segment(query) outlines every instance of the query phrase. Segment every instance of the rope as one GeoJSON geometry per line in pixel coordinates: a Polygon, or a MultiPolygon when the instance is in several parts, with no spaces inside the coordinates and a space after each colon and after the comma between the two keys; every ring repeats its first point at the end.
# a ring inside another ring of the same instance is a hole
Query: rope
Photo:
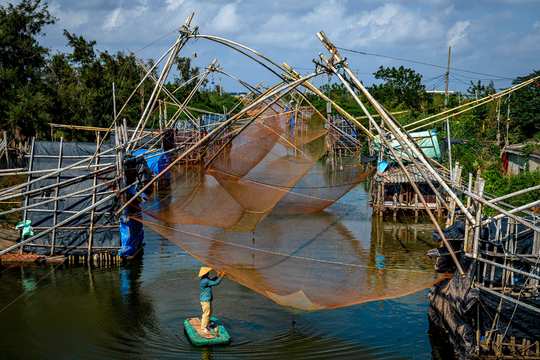
{"type": "Polygon", "coordinates": [[[0,314],[1,313],[13,304],[27,293],[32,290],[33,290],[35,286],[56,270],[59,266],[63,265],[63,262],[61,262],[56,266],[48,273],[42,278],[31,286],[24,292],[19,296],[7,305],[2,309],[0,310],[0,314]]]}
{"type": "MultiPolygon", "coordinates": [[[[155,226],[158,226],[166,229],[209,240],[253,251],[261,252],[269,254],[302,260],[313,261],[321,263],[335,265],[369,269],[376,270],[380,270],[417,273],[424,274],[432,274],[429,272],[425,271],[401,269],[392,269],[375,267],[350,263],[342,263],[334,261],[315,259],[294,255],[290,255],[268,250],[258,249],[244,245],[234,244],[226,241],[208,237],[173,228],[152,222],[143,220],[136,217],[129,217],[145,224],[151,223],[155,226]]],[[[439,280],[441,281],[446,278],[450,278],[454,275],[446,274],[439,280]]]]}

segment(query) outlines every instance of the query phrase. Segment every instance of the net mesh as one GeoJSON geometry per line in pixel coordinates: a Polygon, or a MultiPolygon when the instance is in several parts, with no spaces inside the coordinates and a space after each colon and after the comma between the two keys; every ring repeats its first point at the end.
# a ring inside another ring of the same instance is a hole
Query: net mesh
{"type": "Polygon", "coordinates": [[[285,135],[287,117],[270,108],[264,114],[225,144],[214,145],[209,151],[200,165],[187,165],[177,166],[171,175],[171,183],[157,194],[159,201],[141,205],[142,210],[147,214],[164,222],[180,224],[212,225],[236,231],[246,231],[255,229],[272,210],[278,201],[302,178],[327,150],[329,144],[325,136],[327,131],[316,129],[291,130],[285,135]]]}
{"type": "Polygon", "coordinates": [[[302,312],[340,307],[374,300],[398,297],[417,291],[443,279],[444,275],[435,273],[430,259],[425,256],[416,257],[397,244],[374,250],[366,223],[371,224],[365,207],[336,202],[374,171],[359,162],[359,156],[342,156],[331,151],[336,135],[323,129],[306,126],[287,127],[287,118],[275,106],[268,109],[256,121],[240,123],[224,141],[217,141],[206,153],[201,163],[186,163],[173,167],[168,185],[159,189],[148,202],[140,205],[146,216],[137,219],[172,241],[206,265],[227,272],[231,279],[269,298],[293,312],[302,312]]]}
{"type": "Polygon", "coordinates": [[[311,215],[281,216],[270,215],[257,228],[255,232],[231,232],[219,228],[160,223],[147,220],[141,220],[148,226],[175,243],[207,266],[226,271],[231,279],[271,299],[280,305],[295,313],[342,307],[369,301],[399,297],[425,288],[445,278],[444,274],[434,273],[432,260],[425,256],[425,244],[415,243],[404,246],[397,238],[393,241],[387,238],[380,244],[372,240],[371,231],[367,226],[370,222],[361,207],[345,204],[335,204],[330,211],[319,212],[311,215]]]}

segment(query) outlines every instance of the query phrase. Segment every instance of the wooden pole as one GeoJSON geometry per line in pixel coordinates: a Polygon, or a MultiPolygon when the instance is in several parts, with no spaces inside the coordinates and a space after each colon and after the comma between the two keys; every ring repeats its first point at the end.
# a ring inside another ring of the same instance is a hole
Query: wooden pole
{"type": "MultiPolygon", "coordinates": [[[[136,194],[127,201],[115,214],[118,215],[133,201],[137,198],[150,186],[158,179],[189,154],[195,149],[200,146],[202,142],[211,137],[217,132],[231,124],[244,113],[253,108],[261,102],[283,91],[290,91],[290,89],[300,85],[307,79],[316,76],[316,74],[312,74],[308,76],[293,82],[273,91],[272,93],[268,94],[266,98],[263,98],[247,107],[237,114],[221,124],[198,141],[158,174],[150,181],[136,194]]],[[[269,103],[266,107],[266,109],[285,95],[281,94],[269,103]]]]}
{"type": "Polygon", "coordinates": [[[116,197],[116,194],[113,194],[107,197],[106,197],[100,201],[78,212],[69,218],[62,221],[54,226],[47,229],[42,232],[16,244],[4,250],[0,251],[0,256],[7,253],[26,244],[39,238],[47,234],[57,228],[71,221],[89,211],[112,199],[112,198],[116,197]]]}
{"type": "Polygon", "coordinates": [[[452,161],[451,144],[450,133],[450,129],[449,118],[447,118],[446,127],[447,125],[447,133],[448,153],[449,158],[448,165],[448,166],[450,178],[451,180],[453,178],[452,165],[453,165],[452,161]]]}
{"type": "Polygon", "coordinates": [[[536,77],[528,80],[511,88],[506,89],[496,94],[486,96],[486,97],[467,103],[457,107],[422,119],[406,125],[403,127],[407,128],[422,122],[444,115],[453,111],[473,105],[475,105],[457,113],[451,114],[427,124],[422,125],[410,131],[413,131],[438,122],[446,120],[447,117],[451,117],[472,110],[472,109],[485,104],[508,94],[532,83],[540,79],[540,75],[536,77]]]}
{"type": "Polygon", "coordinates": [[[8,168],[10,167],[9,156],[9,147],[7,135],[7,131],[5,131],[3,132],[4,142],[4,151],[6,159],[6,168],[8,168]]]}
{"type": "Polygon", "coordinates": [[[447,109],[448,97],[448,91],[449,75],[450,57],[451,50],[451,46],[449,46],[448,59],[447,71],[446,76],[445,96],[445,104],[444,111],[448,110],[447,109]]]}
{"type": "MultiPolygon", "coordinates": [[[[476,201],[476,216],[474,234],[473,252],[473,256],[476,260],[478,257],[479,237],[482,225],[482,205],[480,201],[476,201]]],[[[485,184],[485,181],[477,175],[475,187],[477,194],[478,199],[482,198],[485,184]]]]}
{"type": "MultiPolygon", "coordinates": [[[[89,259],[91,257],[93,241],[94,223],[95,212],[95,208],[93,208],[91,212],[90,227],[89,232],[88,249],[88,253],[87,254],[89,259]]],[[[92,205],[94,205],[96,201],[96,192],[97,178],[97,174],[95,174],[94,177],[93,181],[93,185],[94,189],[92,193],[92,205]]],[[[99,162],[99,156],[97,156],[95,160],[96,166],[99,162]]],[[[98,140],[96,145],[99,146],[99,137],[98,135],[98,140]]]]}
{"type": "MultiPolygon", "coordinates": [[[[61,172],[69,170],[82,164],[86,162],[91,158],[94,158],[89,156],[80,161],[60,169],[51,172],[47,174],[23,184],[18,185],[2,191],[0,191],[0,196],[1,196],[13,190],[25,187],[32,184],[45,179],[56,175],[61,172]]],[[[102,156],[117,149],[112,148],[101,153],[102,156]]],[[[32,161],[34,157],[33,152],[34,145],[32,145],[31,156],[32,161]]],[[[29,169],[31,172],[32,168],[29,164],[29,169]]]]}
{"type": "MultiPolygon", "coordinates": [[[[54,212],[53,217],[53,226],[56,225],[57,220],[58,204],[59,188],[58,184],[60,181],[60,174],[57,175],[57,176],[55,192],[54,212]]],[[[58,160],[58,164],[57,168],[61,168],[63,149],[63,135],[60,140],[59,155],[58,160]]],[[[51,249],[50,256],[54,255],[56,235],[56,229],[52,230],[51,246],[52,244],[51,249]]]]}
{"type": "MultiPolygon", "coordinates": [[[[466,224],[465,228],[464,241],[464,252],[466,253],[470,250],[469,237],[470,226],[471,222],[467,219],[465,219],[465,224],[466,224]]],[[[469,177],[468,190],[470,193],[472,190],[472,173],[469,173],[469,177]]],[[[468,211],[470,211],[471,205],[471,198],[469,195],[467,198],[467,207],[468,211]]]]}
{"type": "MultiPolygon", "coordinates": [[[[32,170],[33,166],[34,155],[35,143],[35,138],[32,138],[31,149],[30,153],[29,166],[28,164],[29,170],[32,170]]],[[[28,206],[29,199],[29,195],[27,193],[24,200],[24,207],[28,206]]],[[[27,210],[24,210],[22,219],[24,224],[25,221],[26,223],[27,217],[27,210]]],[[[26,192],[28,192],[30,188],[31,182],[32,181],[27,181],[26,186],[26,192]]],[[[22,254],[23,252],[23,248],[22,245],[18,253],[22,254]]]]}
{"type": "MultiPolygon", "coordinates": [[[[389,149],[407,177],[410,183],[419,197],[432,221],[436,227],[456,266],[461,276],[465,276],[462,268],[457,259],[452,247],[448,242],[441,229],[437,221],[433,215],[426,202],[423,195],[418,188],[416,184],[398,156],[395,150],[390,144],[386,138],[381,128],[372,120],[376,129],[379,133],[380,137],[389,149]]],[[[406,151],[410,159],[414,159],[408,150],[417,150],[408,143],[408,149],[403,142],[408,140],[399,138],[397,129],[392,127],[393,123],[387,116],[385,112],[381,110],[380,106],[363,87],[356,78],[357,87],[361,88],[364,93],[370,100],[385,122],[389,127],[393,134],[401,145],[404,151],[406,151]]],[[[331,52],[333,58],[342,61],[336,49],[330,43],[323,33],[321,32],[317,34],[319,38],[331,52]]],[[[339,78],[358,104],[363,106],[362,102],[358,98],[355,93],[348,84],[327,60],[328,66],[339,78]]],[[[354,81],[355,77],[350,74],[350,69],[344,64],[345,70],[354,81]]],[[[422,155],[417,153],[418,158],[425,161],[422,155]]],[[[429,169],[429,163],[424,165],[429,169]]],[[[450,194],[452,192],[448,189],[450,194]]],[[[444,186],[444,182],[441,181],[444,186]]]]}

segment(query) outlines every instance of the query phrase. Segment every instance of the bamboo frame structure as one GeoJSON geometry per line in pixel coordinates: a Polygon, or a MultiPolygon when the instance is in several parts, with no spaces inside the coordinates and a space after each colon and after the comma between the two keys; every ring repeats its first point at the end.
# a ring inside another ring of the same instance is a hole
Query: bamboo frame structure
{"type": "MultiPolygon", "coordinates": [[[[172,47],[149,69],[135,56],[138,63],[145,73],[143,78],[108,128],[74,127],[70,128],[106,132],[102,139],[98,134],[95,153],[71,165],[62,167],[62,161],[73,157],[60,151],[57,170],[34,170],[35,140],[31,146],[28,167],[0,171],[0,175],[17,174],[35,175],[45,173],[37,179],[0,191],[0,202],[23,196],[22,206],[0,213],[0,215],[22,211],[24,220],[35,207],[53,202],[53,210],[35,210],[53,214],[53,227],[35,227],[42,232],[0,253],[0,255],[52,232],[51,245],[35,245],[50,248],[50,254],[54,255],[55,249],[71,247],[56,244],[56,231],[83,213],[90,213],[88,246],[81,246],[89,259],[94,251],[110,249],[94,245],[95,216],[101,214],[97,206],[121,194],[133,185],[126,183],[126,158],[141,146],[137,143],[150,134],[144,129],[150,118],[159,110],[160,135],[184,114],[197,130],[202,130],[191,111],[221,115],[189,106],[193,97],[210,73],[217,72],[231,77],[250,90],[226,115],[232,114],[242,103],[245,107],[214,127],[204,135],[200,134],[168,151],[178,153],[178,157],[132,196],[108,215],[120,215],[141,194],[181,161],[194,153],[200,158],[216,143],[222,146],[204,165],[209,166],[219,153],[251,124],[261,119],[263,112],[289,95],[293,100],[292,114],[305,102],[312,106],[307,97],[307,91],[311,91],[332,106],[354,130],[362,131],[366,138],[379,146],[381,161],[383,156],[381,149],[390,152],[414,190],[415,208],[420,209],[419,202],[429,216],[457,270],[462,277],[466,276],[461,260],[465,258],[474,260],[478,267],[472,287],[486,292],[538,313],[540,309],[520,301],[524,288],[538,286],[540,275],[538,271],[540,256],[540,227],[537,220],[525,219],[515,214],[540,204],[540,200],[505,211],[503,200],[540,189],[538,186],[490,199],[484,193],[485,181],[478,172],[473,188],[473,178],[470,173],[468,185],[462,179],[462,166],[450,163],[447,170],[439,164],[434,165],[409,133],[460,114],[511,93],[536,80],[535,78],[493,95],[403,126],[374,98],[358,79],[335,47],[321,30],[316,36],[331,55],[327,58],[321,54],[314,73],[302,76],[286,64],[280,65],[255,50],[230,40],[208,35],[201,35],[190,29],[192,13],[172,47]],[[204,72],[192,78],[173,91],[167,90],[164,86],[176,57],[190,38],[203,38],[234,49],[275,74],[280,81],[265,91],[259,90],[261,83],[253,87],[222,70],[215,59],[204,72]],[[459,221],[465,222],[464,239],[448,239],[407,167],[406,161],[424,178],[438,200],[448,211],[447,228],[459,221]],[[365,116],[352,116],[310,82],[323,72],[337,77],[361,108],[365,116]],[[151,96],[131,135],[127,132],[127,120],[119,121],[123,110],[135,92],[148,78],[155,82],[151,96]],[[58,223],[59,202],[66,197],[91,196],[91,205],[80,211],[63,211],[71,217],[58,223]],[[518,225],[534,233],[534,245],[531,254],[517,254],[518,225]],[[60,195],[59,190],[64,184],[92,177],[93,186],[67,195],[60,195]],[[76,169],[92,169],[91,173],[66,181],[61,181],[62,172],[76,169]],[[29,205],[30,196],[45,189],[54,191],[53,198],[29,205]],[[197,79],[197,83],[186,98],[181,101],[174,96],[176,90],[197,79]],[[106,151],[101,151],[102,142],[114,127],[116,146],[106,151]],[[487,244],[480,234],[490,224],[496,228],[495,242],[487,244]],[[98,183],[99,172],[116,168],[117,175],[108,182],[98,183]],[[55,176],[55,184],[31,191],[31,184],[55,176]],[[515,291],[517,280],[510,274],[518,274],[525,277],[527,282],[516,296],[515,291]],[[365,96],[378,114],[370,114],[355,89],[365,96]],[[503,270],[503,285],[495,285],[495,268],[503,270]],[[463,250],[459,253],[450,245],[450,240],[463,240],[463,250]],[[482,214],[486,207],[499,213],[488,219],[482,214]],[[113,182],[117,182],[112,193],[98,189],[113,182]],[[171,117],[167,117],[167,104],[179,107],[171,117]],[[159,77],[152,74],[161,61],[165,63],[159,77]],[[387,133],[402,148],[397,151],[386,137],[387,133]],[[517,268],[520,263],[529,264],[532,271],[525,271],[517,268]],[[115,164],[104,164],[99,161],[115,157],[115,164]],[[241,120],[245,121],[239,129],[229,130],[241,120]],[[506,235],[502,233],[502,220],[507,221],[506,235]],[[257,108],[257,113],[247,119],[246,113],[257,108]],[[359,121],[368,118],[368,129],[359,121]],[[448,194],[443,195],[437,184],[448,194]],[[380,125],[374,118],[381,117],[380,125]],[[162,104],[166,110],[161,113],[162,104]]],[[[144,156],[158,156],[161,139],[157,139],[150,151],[144,156]]],[[[345,132],[314,109],[331,126],[341,134],[345,132]]],[[[496,341],[498,347],[506,341],[503,336],[496,341]]],[[[480,333],[477,327],[476,342],[480,346],[480,333]]],[[[521,349],[527,356],[526,341],[521,349]]],[[[59,144],[61,149],[64,142],[62,137],[59,144]]],[[[50,124],[52,128],[60,125],[50,124]]]]}

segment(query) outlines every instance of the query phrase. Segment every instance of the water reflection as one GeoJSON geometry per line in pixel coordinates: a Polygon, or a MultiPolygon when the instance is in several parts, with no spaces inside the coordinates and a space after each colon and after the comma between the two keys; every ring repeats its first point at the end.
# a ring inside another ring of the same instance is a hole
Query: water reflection
{"type": "MultiPolygon", "coordinates": [[[[7,268],[0,266],[0,309],[13,302],[0,316],[1,358],[16,359],[38,358],[147,359],[175,358],[190,359],[267,359],[284,358],[307,359],[328,359],[343,358],[372,359],[431,358],[432,350],[429,336],[427,289],[398,299],[371,302],[327,311],[312,312],[295,317],[296,323],[292,328],[290,314],[268,297],[228,278],[215,290],[215,313],[224,323],[232,337],[231,346],[216,348],[196,348],[191,345],[183,332],[184,318],[200,315],[199,293],[197,271],[202,264],[180,248],[147,228],[144,260],[121,267],[102,268],[61,266],[56,269],[47,265],[7,268]]],[[[311,282],[324,281],[326,292],[349,296],[350,292],[339,284],[330,284],[336,273],[328,272],[323,263],[303,260],[315,258],[330,262],[373,265],[363,286],[373,286],[388,278],[386,269],[409,269],[421,265],[430,270],[429,259],[424,259],[425,250],[432,247],[429,242],[431,231],[430,226],[403,221],[382,221],[370,218],[370,208],[362,207],[345,206],[314,219],[307,230],[294,221],[281,217],[267,218],[265,228],[243,234],[230,232],[221,234],[210,227],[205,235],[216,235],[216,240],[202,242],[196,257],[214,256],[217,265],[232,264],[240,268],[238,277],[245,273],[252,279],[253,286],[263,286],[279,296],[288,295],[274,283],[288,267],[297,269],[286,288],[291,294],[301,289],[309,300],[315,302],[317,297],[306,288],[311,282]],[[264,240],[270,234],[280,241],[273,242],[264,240]],[[234,249],[245,246],[243,252],[229,250],[232,242],[234,249]],[[272,252],[279,255],[270,258],[265,255],[272,252]],[[387,268],[377,267],[378,262],[387,268]]],[[[366,194],[359,188],[343,201],[365,203],[366,194]]],[[[355,272],[345,268],[337,274],[350,284],[354,284],[355,272]]],[[[188,245],[201,239],[190,237],[183,240],[188,245]]]]}
{"type": "Polygon", "coordinates": [[[152,331],[156,317],[152,300],[141,288],[141,275],[142,267],[138,264],[117,268],[96,269],[89,267],[72,268],[63,266],[42,266],[30,268],[18,267],[0,269],[0,309],[6,307],[18,296],[23,295],[0,314],[2,344],[10,344],[14,346],[2,346],[2,358],[36,358],[43,354],[53,354],[57,351],[61,358],[73,354],[83,354],[101,356],[107,354],[107,350],[116,351],[121,348],[128,352],[135,351],[141,344],[133,339],[146,337],[147,331],[152,331]]]}

